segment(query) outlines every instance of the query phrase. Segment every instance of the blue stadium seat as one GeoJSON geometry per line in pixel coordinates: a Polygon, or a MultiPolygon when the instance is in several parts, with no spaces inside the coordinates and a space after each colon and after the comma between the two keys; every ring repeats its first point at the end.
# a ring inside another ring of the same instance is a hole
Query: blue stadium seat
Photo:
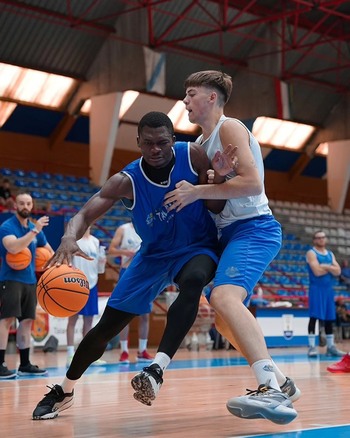
{"type": "Polygon", "coordinates": [[[65,178],[64,177],[62,174],[54,174],[54,178],[56,181],[63,182],[65,178]]]}
{"type": "Polygon", "coordinates": [[[54,200],[58,199],[58,195],[56,193],[52,192],[46,192],[48,193],[43,193],[43,198],[49,200],[54,200]]]}
{"type": "Polygon", "coordinates": [[[79,192],[80,190],[78,186],[76,185],[69,185],[68,188],[69,191],[74,192],[79,192]]]}
{"type": "Polygon", "coordinates": [[[7,168],[2,168],[1,167],[0,172],[3,176],[11,176],[13,174],[12,170],[11,170],[7,168]]]}
{"type": "Polygon", "coordinates": [[[59,183],[60,184],[56,184],[55,187],[56,190],[64,191],[66,192],[67,190],[67,186],[65,184],[59,183]]]}
{"type": "Polygon", "coordinates": [[[45,180],[42,184],[42,188],[51,190],[54,189],[54,184],[50,182],[46,181],[45,180]]]}
{"type": "Polygon", "coordinates": [[[79,183],[82,184],[89,184],[89,178],[85,177],[79,177],[78,180],[79,183]]]}
{"type": "Polygon", "coordinates": [[[32,188],[36,188],[36,189],[40,187],[40,185],[38,181],[29,181],[28,183],[28,187],[32,188]]]}
{"type": "Polygon", "coordinates": [[[22,170],[18,169],[14,171],[14,174],[18,177],[25,177],[26,175],[26,173],[22,170]]]}
{"type": "Polygon", "coordinates": [[[53,179],[53,175],[51,173],[47,172],[43,172],[41,175],[41,179],[47,180],[51,180],[53,179]]]}
{"type": "Polygon", "coordinates": [[[69,176],[66,176],[66,179],[67,181],[72,183],[77,182],[78,178],[77,180],[77,177],[71,175],[67,175],[69,176]]]}
{"type": "Polygon", "coordinates": [[[39,174],[37,172],[33,171],[29,171],[27,174],[27,176],[33,179],[37,179],[39,178],[39,174]]]}
{"type": "Polygon", "coordinates": [[[18,187],[26,187],[27,185],[27,183],[26,182],[22,180],[17,180],[17,178],[14,182],[14,185],[18,187]]]}
{"type": "Polygon", "coordinates": [[[37,191],[33,191],[31,194],[32,198],[35,199],[42,199],[42,195],[41,192],[37,191]]]}

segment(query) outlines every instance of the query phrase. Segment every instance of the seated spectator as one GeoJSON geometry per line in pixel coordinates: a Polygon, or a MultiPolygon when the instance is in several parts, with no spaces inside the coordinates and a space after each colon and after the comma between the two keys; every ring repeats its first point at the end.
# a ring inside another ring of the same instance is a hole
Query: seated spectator
{"type": "Polygon", "coordinates": [[[0,205],[3,209],[14,210],[15,208],[15,201],[14,197],[11,192],[11,186],[10,181],[6,178],[5,177],[0,184],[0,205]]]}
{"type": "Polygon", "coordinates": [[[346,259],[344,259],[342,263],[341,268],[340,281],[347,286],[347,289],[350,290],[350,272],[349,261],[346,259]]]}

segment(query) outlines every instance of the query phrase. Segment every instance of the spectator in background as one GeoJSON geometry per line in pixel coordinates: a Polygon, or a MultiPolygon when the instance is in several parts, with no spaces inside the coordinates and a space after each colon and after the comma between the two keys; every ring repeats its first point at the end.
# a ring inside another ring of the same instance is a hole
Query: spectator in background
{"type": "Polygon", "coordinates": [[[314,233],[313,240],[313,246],[306,254],[307,266],[309,274],[309,315],[310,317],[308,326],[309,342],[308,357],[315,357],[319,354],[315,344],[315,327],[317,319],[324,321],[324,328],[326,336],[327,349],[325,354],[328,356],[339,357],[344,355],[345,353],[337,349],[334,343],[333,324],[336,319],[335,302],[335,296],[333,286],[334,278],[340,275],[340,267],[333,253],[326,248],[327,238],[324,232],[321,230],[314,233]]]}
{"type": "MultiPolygon", "coordinates": [[[[77,243],[81,250],[93,260],[89,260],[78,256],[73,257],[73,265],[85,273],[89,283],[90,293],[87,302],[83,309],[78,313],[68,318],[67,331],[67,367],[69,367],[75,352],[74,341],[75,327],[79,317],[79,315],[83,316],[83,329],[82,331],[83,337],[92,329],[94,315],[98,315],[98,274],[105,271],[99,268],[100,248],[100,243],[98,239],[90,233],[91,227],[88,228],[83,236],[77,243]]],[[[99,359],[94,362],[90,365],[104,365],[106,361],[99,359]]]]}
{"type": "Polygon", "coordinates": [[[340,277],[340,281],[347,286],[347,289],[350,290],[350,270],[349,263],[347,259],[344,259],[342,263],[340,277]]]}
{"type": "Polygon", "coordinates": [[[15,317],[18,321],[16,341],[20,356],[20,364],[18,370],[18,375],[42,375],[47,373],[46,369],[41,369],[36,365],[31,364],[29,357],[31,341],[31,331],[32,323],[35,318],[37,301],[36,290],[35,259],[35,252],[37,247],[46,247],[53,255],[53,251],[42,229],[49,224],[49,216],[43,216],[38,219],[35,224],[29,219],[33,206],[32,197],[26,193],[17,194],[15,206],[16,212],[12,217],[3,222],[0,228],[0,255],[2,259],[0,271],[0,379],[7,379],[16,377],[17,373],[8,369],[5,362],[5,356],[8,340],[8,333],[15,317]],[[17,254],[26,248],[30,249],[32,256],[31,262],[27,268],[20,270],[14,270],[7,264],[6,257],[7,253],[17,254]]]}
{"type": "Polygon", "coordinates": [[[11,184],[9,180],[10,179],[4,178],[6,179],[3,179],[0,185],[0,205],[3,209],[14,210],[15,208],[15,200],[12,194],[11,189],[11,184]]]}
{"type": "MultiPolygon", "coordinates": [[[[133,224],[129,222],[118,227],[112,240],[107,254],[121,258],[121,267],[119,275],[120,279],[130,264],[134,256],[139,249],[141,244],[141,239],[135,230],[133,224]]],[[[147,351],[148,336],[149,330],[149,314],[139,315],[139,324],[138,331],[139,337],[138,344],[137,361],[142,362],[150,362],[153,358],[147,351]]],[[[119,362],[125,364],[129,363],[129,350],[128,346],[129,324],[120,332],[119,336],[121,351],[119,362]]]]}

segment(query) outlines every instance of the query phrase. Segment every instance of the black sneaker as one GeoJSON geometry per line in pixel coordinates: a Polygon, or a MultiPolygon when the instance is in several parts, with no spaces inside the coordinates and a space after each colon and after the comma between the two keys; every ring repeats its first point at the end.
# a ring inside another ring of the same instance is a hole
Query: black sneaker
{"type": "Polygon", "coordinates": [[[7,367],[6,363],[5,362],[1,364],[0,365],[0,379],[11,379],[16,377],[17,375],[18,374],[14,371],[10,371],[7,367]]]}
{"type": "Polygon", "coordinates": [[[160,389],[163,382],[163,372],[159,365],[155,363],[148,367],[144,367],[142,371],[135,375],[131,381],[131,385],[136,392],[134,394],[134,398],[138,401],[146,405],[151,406],[153,401],[156,397],[160,389]]]}
{"type": "Polygon", "coordinates": [[[51,387],[47,386],[50,390],[44,397],[37,405],[33,412],[32,416],[33,420],[43,420],[56,418],[60,412],[67,409],[73,405],[74,399],[74,390],[70,393],[64,393],[62,387],[59,385],[55,385],[51,387]]]}
{"type": "Polygon", "coordinates": [[[40,369],[37,365],[33,365],[30,363],[24,366],[19,366],[18,373],[19,376],[34,375],[45,375],[47,374],[47,370],[43,369],[40,369]]]}

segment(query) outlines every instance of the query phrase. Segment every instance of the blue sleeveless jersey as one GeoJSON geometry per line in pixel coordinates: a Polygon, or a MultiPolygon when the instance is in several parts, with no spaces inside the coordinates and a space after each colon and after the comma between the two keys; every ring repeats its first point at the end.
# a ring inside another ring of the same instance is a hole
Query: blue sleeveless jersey
{"type": "MultiPolygon", "coordinates": [[[[310,286],[322,287],[331,288],[333,287],[334,280],[334,276],[330,273],[320,276],[315,276],[308,263],[307,265],[309,276],[309,280],[310,286]]],[[[322,254],[316,251],[313,248],[311,249],[315,254],[320,265],[321,264],[332,264],[332,252],[327,250],[327,254],[322,254]]]]}
{"type": "MultiPolygon", "coordinates": [[[[309,316],[322,320],[326,320],[330,321],[335,320],[336,316],[335,307],[335,297],[333,288],[335,277],[330,273],[320,276],[315,276],[308,263],[307,265],[309,274],[309,316]]],[[[317,259],[320,264],[332,264],[332,252],[328,250],[326,254],[321,254],[313,248],[312,249],[316,255],[317,259]]]]}
{"type": "Polygon", "coordinates": [[[137,160],[127,166],[121,171],[132,180],[134,201],[131,206],[124,202],[126,207],[132,212],[132,218],[136,232],[142,239],[140,252],[143,256],[168,257],[175,257],[187,254],[193,249],[203,249],[202,253],[212,254],[212,251],[217,251],[217,229],[202,200],[197,201],[185,207],[178,213],[174,211],[169,212],[163,204],[165,194],[175,189],[175,184],[184,179],[194,185],[198,184],[198,176],[192,166],[190,158],[190,144],[186,142],[177,142],[174,146],[175,164],[169,175],[169,179],[167,185],[161,185],[151,181],[144,172],[141,165],[143,158],[137,160]]]}

